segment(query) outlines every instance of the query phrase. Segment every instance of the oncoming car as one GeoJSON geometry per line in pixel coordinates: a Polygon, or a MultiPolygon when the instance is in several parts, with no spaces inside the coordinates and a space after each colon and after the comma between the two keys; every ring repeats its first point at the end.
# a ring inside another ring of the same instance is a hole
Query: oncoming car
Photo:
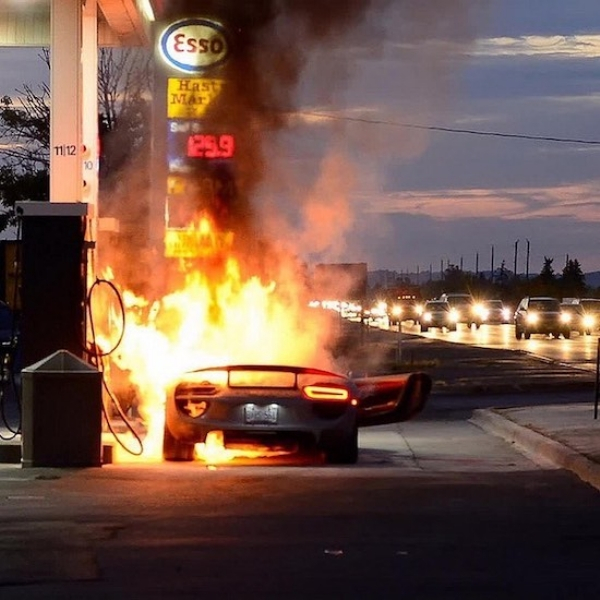
{"type": "Polygon", "coordinates": [[[583,310],[583,318],[584,330],[587,335],[589,335],[594,331],[600,329],[600,299],[590,298],[583,298],[578,301],[583,310]]]}
{"type": "Polygon", "coordinates": [[[323,453],[327,462],[342,464],[356,463],[358,456],[358,427],[396,422],[410,419],[421,411],[431,390],[431,378],[423,373],[408,373],[390,376],[355,379],[324,370],[303,367],[270,365],[233,365],[201,369],[184,374],[168,392],[162,454],[167,461],[189,461],[195,458],[195,444],[205,443],[210,432],[220,432],[225,448],[243,444],[283,448],[292,453],[306,449],[316,449],[323,453]]]}
{"type": "Polygon", "coordinates": [[[416,323],[420,315],[420,304],[416,297],[411,296],[411,297],[398,298],[395,300],[388,303],[388,320],[390,325],[398,325],[404,321],[412,321],[416,323]]]}
{"type": "Polygon", "coordinates": [[[456,314],[456,323],[465,323],[469,329],[474,325],[478,329],[481,325],[483,320],[481,313],[482,308],[481,304],[476,301],[470,293],[443,293],[438,300],[447,301],[456,314]]]}
{"type": "Polygon", "coordinates": [[[576,331],[580,335],[584,335],[587,331],[588,328],[585,322],[585,313],[583,307],[578,303],[561,303],[560,306],[564,321],[568,324],[571,332],[576,331]]]}
{"type": "Polygon", "coordinates": [[[430,327],[445,329],[449,331],[456,331],[459,317],[458,313],[447,301],[437,300],[433,300],[425,303],[420,319],[420,326],[421,332],[427,332],[430,327]]]}
{"type": "Polygon", "coordinates": [[[481,305],[481,315],[483,323],[492,324],[507,324],[512,322],[513,314],[509,307],[504,304],[501,300],[484,300],[481,305]]]}
{"type": "Polygon", "coordinates": [[[561,309],[560,300],[550,297],[525,297],[520,302],[515,312],[514,318],[516,339],[519,340],[522,338],[529,339],[532,334],[542,334],[553,335],[556,339],[561,335],[566,339],[570,338],[571,327],[569,321],[569,315],[561,309]]]}

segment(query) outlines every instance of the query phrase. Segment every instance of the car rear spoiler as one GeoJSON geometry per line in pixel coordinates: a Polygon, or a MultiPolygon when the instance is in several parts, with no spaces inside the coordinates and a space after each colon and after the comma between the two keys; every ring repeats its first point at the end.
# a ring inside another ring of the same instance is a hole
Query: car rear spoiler
{"type": "Polygon", "coordinates": [[[358,423],[360,427],[393,423],[410,420],[422,411],[429,396],[432,386],[431,376],[421,372],[394,375],[361,378],[353,380],[359,389],[359,410],[358,423]]]}

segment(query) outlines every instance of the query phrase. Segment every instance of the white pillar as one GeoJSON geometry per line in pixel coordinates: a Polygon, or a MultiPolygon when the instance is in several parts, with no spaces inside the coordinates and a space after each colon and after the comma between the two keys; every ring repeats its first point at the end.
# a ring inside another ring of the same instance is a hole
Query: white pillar
{"type": "MultiPolygon", "coordinates": [[[[98,54],[97,0],[86,0],[83,9],[82,32],[82,136],[83,143],[82,164],[84,185],[82,192],[82,200],[88,204],[88,216],[92,217],[94,230],[97,213],[99,153],[98,140],[98,111],[97,88],[98,54]]],[[[95,239],[95,230],[92,234],[92,239],[95,239]]]]}
{"type": "Polygon", "coordinates": [[[82,90],[81,50],[82,43],[82,0],[51,0],[51,65],[50,82],[51,104],[50,133],[50,202],[80,202],[82,198],[82,90]]]}

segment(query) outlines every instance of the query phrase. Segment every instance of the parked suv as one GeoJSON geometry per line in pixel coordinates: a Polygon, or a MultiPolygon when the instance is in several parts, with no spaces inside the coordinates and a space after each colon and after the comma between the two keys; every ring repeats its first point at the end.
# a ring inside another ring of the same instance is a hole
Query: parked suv
{"type": "Polygon", "coordinates": [[[519,340],[523,338],[529,339],[532,334],[543,334],[552,335],[557,338],[561,335],[566,339],[570,339],[571,327],[568,321],[568,315],[561,310],[560,302],[558,299],[550,297],[525,297],[520,302],[515,312],[514,318],[516,339],[519,340]]]}

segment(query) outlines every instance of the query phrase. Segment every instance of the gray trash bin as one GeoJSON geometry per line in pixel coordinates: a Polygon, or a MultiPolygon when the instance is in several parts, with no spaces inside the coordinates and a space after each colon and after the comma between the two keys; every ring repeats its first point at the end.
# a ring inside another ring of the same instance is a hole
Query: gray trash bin
{"type": "Polygon", "coordinates": [[[101,465],[102,391],[102,373],[66,350],[61,350],[22,370],[22,467],[95,467],[101,465]]]}

